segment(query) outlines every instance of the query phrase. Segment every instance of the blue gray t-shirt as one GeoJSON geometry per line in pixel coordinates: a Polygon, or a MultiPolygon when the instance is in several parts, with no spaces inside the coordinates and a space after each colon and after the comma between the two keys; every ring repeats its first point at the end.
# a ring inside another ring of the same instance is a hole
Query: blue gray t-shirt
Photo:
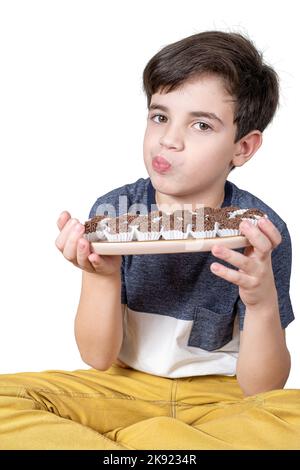
{"type": "MultiPolygon", "coordinates": [[[[233,266],[214,257],[211,252],[193,252],[191,253],[131,255],[122,256],[121,275],[122,282],[121,299],[123,306],[123,328],[124,334],[119,359],[135,369],[157,375],[171,378],[189,376],[214,374],[235,375],[239,348],[239,331],[243,329],[245,306],[239,296],[238,286],[220,278],[210,271],[210,266],[215,260],[233,269],[233,266]]],[[[242,208],[258,208],[265,212],[281,233],[282,242],[272,253],[272,263],[279,304],[281,324],[284,329],[294,318],[289,292],[292,256],[290,235],[286,224],[273,210],[257,197],[227,180],[225,184],[225,195],[222,207],[233,205],[242,208]]],[[[150,179],[141,178],[134,182],[115,189],[98,198],[90,210],[89,218],[105,213],[114,216],[137,211],[144,212],[143,207],[149,212],[158,208],[155,199],[155,191],[150,179]]],[[[236,250],[243,253],[244,248],[236,250]]]]}

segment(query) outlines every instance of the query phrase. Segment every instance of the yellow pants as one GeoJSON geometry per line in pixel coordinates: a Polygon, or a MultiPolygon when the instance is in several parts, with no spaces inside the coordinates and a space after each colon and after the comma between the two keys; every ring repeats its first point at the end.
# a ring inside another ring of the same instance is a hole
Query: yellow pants
{"type": "Polygon", "coordinates": [[[244,398],[235,377],[213,375],[170,379],[156,376],[130,369],[125,369],[115,364],[105,372],[93,369],[72,371],[52,370],[40,372],[26,372],[0,375],[0,449],[104,449],[108,450],[205,449],[221,450],[244,449],[300,449],[300,390],[291,389],[275,390],[244,398]]]}

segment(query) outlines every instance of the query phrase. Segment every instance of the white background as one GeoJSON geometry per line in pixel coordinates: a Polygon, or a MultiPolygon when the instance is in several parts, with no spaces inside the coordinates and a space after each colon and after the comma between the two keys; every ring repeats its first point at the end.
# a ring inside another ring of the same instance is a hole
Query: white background
{"type": "Polygon", "coordinates": [[[300,304],[299,283],[299,247],[296,242],[300,231],[297,205],[299,184],[298,167],[299,103],[298,16],[295,11],[297,2],[225,1],[202,2],[195,0],[109,1],[10,1],[0,1],[0,100],[1,214],[0,373],[37,370],[89,368],[81,360],[74,338],[73,326],[80,293],[81,271],[65,260],[54,244],[58,233],[56,221],[61,211],[66,210],[83,222],[96,198],[112,189],[148,176],[143,163],[142,144],[146,121],[146,99],[142,90],[142,71],[149,59],[161,48],[186,36],[208,29],[242,32],[249,36],[263,53],[265,60],[275,67],[281,79],[281,106],[273,122],[264,133],[264,144],[251,161],[230,175],[230,180],[264,200],[286,221],[293,241],[293,260],[291,286],[291,296],[296,318],[287,329],[288,346],[292,356],[292,369],[286,388],[300,388],[300,329],[298,312],[300,304]]]}

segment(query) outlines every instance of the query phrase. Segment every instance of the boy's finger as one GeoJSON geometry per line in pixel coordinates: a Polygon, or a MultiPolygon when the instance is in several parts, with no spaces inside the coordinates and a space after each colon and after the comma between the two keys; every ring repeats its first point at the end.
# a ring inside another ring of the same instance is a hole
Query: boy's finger
{"type": "Polygon", "coordinates": [[[254,248],[255,252],[259,255],[264,256],[269,253],[272,248],[272,243],[268,236],[261,231],[258,226],[256,226],[246,221],[242,221],[239,226],[240,230],[246,237],[254,248]]]}
{"type": "Polygon", "coordinates": [[[77,262],[79,266],[83,269],[87,269],[87,268],[91,269],[92,267],[88,257],[90,254],[90,247],[89,242],[85,239],[81,237],[78,241],[77,248],[77,262]]]}
{"type": "Polygon", "coordinates": [[[66,223],[65,225],[56,239],[55,243],[57,247],[59,250],[63,250],[66,242],[70,234],[70,233],[74,227],[79,221],[76,219],[69,219],[66,223]]]}
{"type": "Polygon", "coordinates": [[[282,237],[279,231],[271,221],[270,219],[266,218],[262,218],[258,220],[258,225],[261,231],[265,233],[269,238],[273,246],[273,248],[275,248],[281,243],[282,239],[282,237]]]}
{"type": "Polygon", "coordinates": [[[60,231],[62,230],[65,225],[71,217],[71,214],[67,211],[63,211],[60,215],[57,221],[57,225],[60,231]]]}
{"type": "Polygon", "coordinates": [[[98,268],[101,263],[101,259],[99,255],[95,253],[90,253],[88,257],[88,259],[94,268],[98,268]]]}
{"type": "Polygon", "coordinates": [[[84,227],[81,223],[77,223],[71,230],[67,239],[64,246],[63,253],[66,259],[72,261],[76,260],[77,252],[77,247],[78,241],[82,236],[84,232],[84,227]]]}
{"type": "Polygon", "coordinates": [[[212,254],[216,257],[221,259],[231,264],[237,268],[241,269],[244,273],[251,274],[251,269],[253,270],[252,260],[248,258],[244,255],[232,249],[226,248],[228,247],[218,245],[214,245],[211,250],[212,254]]]}
{"type": "Polygon", "coordinates": [[[254,283],[253,277],[241,271],[234,270],[227,267],[219,263],[214,262],[210,266],[211,271],[216,275],[236,285],[245,289],[249,289],[254,283]]]}

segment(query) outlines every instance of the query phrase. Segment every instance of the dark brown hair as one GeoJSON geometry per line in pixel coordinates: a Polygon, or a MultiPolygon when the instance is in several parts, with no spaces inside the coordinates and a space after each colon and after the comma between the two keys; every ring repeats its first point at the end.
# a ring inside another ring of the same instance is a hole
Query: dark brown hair
{"type": "Polygon", "coordinates": [[[149,109],[152,95],[159,91],[166,93],[179,87],[185,82],[202,75],[212,74],[222,77],[226,91],[235,99],[234,115],[234,121],[237,125],[237,131],[235,137],[235,143],[251,131],[256,129],[263,132],[274,116],[278,105],[279,95],[279,77],[273,68],[264,63],[262,53],[258,51],[252,42],[240,33],[217,31],[204,31],[182,39],[166,46],[153,56],[147,64],[143,72],[143,88],[147,97],[147,105],[149,109]]]}

